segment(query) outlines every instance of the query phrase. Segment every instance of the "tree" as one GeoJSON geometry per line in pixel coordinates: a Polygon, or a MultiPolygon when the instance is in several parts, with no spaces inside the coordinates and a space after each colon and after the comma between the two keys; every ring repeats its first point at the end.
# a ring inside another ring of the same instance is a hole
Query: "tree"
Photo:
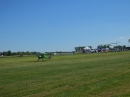
{"type": "Polygon", "coordinates": [[[97,48],[99,49],[100,47],[98,44],[97,48]]]}
{"type": "Polygon", "coordinates": [[[98,45],[97,48],[99,49],[103,48],[103,45],[98,45]]]}
{"type": "Polygon", "coordinates": [[[75,51],[77,52],[77,47],[75,47],[75,51]]]}
{"type": "Polygon", "coordinates": [[[18,54],[16,52],[12,52],[13,57],[14,56],[18,54]]]}
{"type": "Polygon", "coordinates": [[[122,46],[119,45],[118,48],[121,49],[122,49],[122,46]]]}
{"type": "Polygon", "coordinates": [[[123,49],[126,49],[126,47],[127,46],[123,45],[123,49]]]}
{"type": "Polygon", "coordinates": [[[108,48],[110,48],[110,45],[105,46],[108,48]]]}
{"type": "Polygon", "coordinates": [[[128,39],[128,43],[130,43],[130,39],[128,39]]]}
{"type": "Polygon", "coordinates": [[[18,51],[17,54],[18,56],[22,54],[21,51],[18,51]]]}
{"type": "Polygon", "coordinates": [[[84,47],[85,49],[85,46],[78,46],[80,47],[75,47],[75,51],[77,52],[83,50],[84,47]]]}
{"type": "Polygon", "coordinates": [[[7,51],[7,56],[11,56],[11,51],[9,51],[11,50],[7,51]]]}
{"type": "Polygon", "coordinates": [[[0,52],[0,56],[3,55],[3,52],[0,52]]]}
{"type": "Polygon", "coordinates": [[[28,51],[26,51],[25,53],[26,55],[30,55],[32,54],[28,51]]]}
{"type": "Polygon", "coordinates": [[[7,52],[5,50],[3,53],[4,56],[7,56],[7,52]]]}
{"type": "Polygon", "coordinates": [[[87,46],[90,47],[92,50],[92,46],[87,46]]]}
{"type": "Polygon", "coordinates": [[[37,55],[37,53],[38,52],[34,51],[30,53],[33,55],[37,55]]]}

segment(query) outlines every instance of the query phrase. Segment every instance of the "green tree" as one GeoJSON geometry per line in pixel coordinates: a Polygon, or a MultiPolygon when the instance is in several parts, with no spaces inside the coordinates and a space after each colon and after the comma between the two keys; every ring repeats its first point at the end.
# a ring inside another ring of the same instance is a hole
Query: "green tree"
{"type": "Polygon", "coordinates": [[[103,48],[106,48],[107,46],[108,45],[104,45],[103,48]]]}
{"type": "Polygon", "coordinates": [[[23,50],[21,53],[21,55],[25,55],[26,54],[23,50]]]}
{"type": "Polygon", "coordinates": [[[108,48],[110,48],[110,45],[105,46],[108,48]]]}
{"type": "Polygon", "coordinates": [[[7,52],[5,50],[3,53],[4,56],[7,56],[7,52]]]}
{"type": "Polygon", "coordinates": [[[26,51],[25,53],[26,55],[30,55],[32,54],[28,51],[26,51]]]}
{"type": "Polygon", "coordinates": [[[17,53],[18,56],[22,54],[21,53],[19,50],[17,53]]]}
{"type": "Polygon", "coordinates": [[[30,52],[32,53],[30,54],[37,55],[37,52],[35,51],[34,52],[30,52]]]}
{"type": "Polygon", "coordinates": [[[75,51],[77,52],[77,47],[75,47],[75,51]]]}
{"type": "Polygon", "coordinates": [[[79,47],[75,47],[75,50],[76,52],[84,49],[82,48],[85,48],[85,46],[81,46],[79,47]]]}
{"type": "Polygon", "coordinates": [[[97,48],[99,49],[100,47],[98,44],[97,48]]]}
{"type": "Polygon", "coordinates": [[[118,48],[121,49],[122,49],[122,46],[119,45],[118,48]]]}
{"type": "Polygon", "coordinates": [[[88,46],[88,47],[92,49],[92,46],[88,46]]]}
{"type": "Polygon", "coordinates": [[[127,46],[123,45],[123,49],[126,49],[126,47],[127,46]]]}
{"type": "Polygon", "coordinates": [[[16,52],[12,52],[13,57],[14,56],[18,54],[16,52]]]}
{"type": "Polygon", "coordinates": [[[105,47],[102,45],[98,45],[97,48],[99,49],[105,47]]]}
{"type": "Polygon", "coordinates": [[[12,54],[10,50],[8,51],[7,52],[7,56],[11,56],[11,54],[12,54]]]}
{"type": "Polygon", "coordinates": [[[3,55],[3,52],[0,52],[0,56],[3,55]]]}
{"type": "Polygon", "coordinates": [[[130,43],[130,39],[128,39],[128,43],[130,43]]]}

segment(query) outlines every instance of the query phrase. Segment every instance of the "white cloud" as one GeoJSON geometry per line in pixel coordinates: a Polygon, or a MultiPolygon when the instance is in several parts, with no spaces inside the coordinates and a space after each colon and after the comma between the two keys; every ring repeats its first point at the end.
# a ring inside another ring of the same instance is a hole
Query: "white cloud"
{"type": "Polygon", "coordinates": [[[124,37],[119,37],[119,39],[124,39],[124,37]]]}

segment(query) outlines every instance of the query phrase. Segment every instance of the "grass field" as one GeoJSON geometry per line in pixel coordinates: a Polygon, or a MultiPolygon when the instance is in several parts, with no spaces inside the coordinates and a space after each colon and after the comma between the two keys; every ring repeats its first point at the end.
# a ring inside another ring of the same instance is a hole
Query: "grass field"
{"type": "Polygon", "coordinates": [[[50,60],[40,61],[38,62],[36,56],[22,57],[16,57],[0,58],[0,97],[130,97],[130,51],[127,51],[123,52],[108,53],[92,54],[84,54],[65,56],[55,56],[50,60]]]}

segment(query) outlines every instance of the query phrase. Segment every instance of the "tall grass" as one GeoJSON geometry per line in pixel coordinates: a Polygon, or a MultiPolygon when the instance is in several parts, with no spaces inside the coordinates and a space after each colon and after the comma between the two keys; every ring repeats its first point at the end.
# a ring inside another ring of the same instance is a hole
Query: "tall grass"
{"type": "Polygon", "coordinates": [[[44,59],[46,60],[37,62],[37,57],[31,56],[33,57],[16,57],[4,58],[0,58],[0,97],[54,97],[120,97],[129,97],[130,95],[130,52],[128,51],[126,52],[107,53],[93,54],[84,54],[65,56],[55,56],[50,60],[44,59]]]}

